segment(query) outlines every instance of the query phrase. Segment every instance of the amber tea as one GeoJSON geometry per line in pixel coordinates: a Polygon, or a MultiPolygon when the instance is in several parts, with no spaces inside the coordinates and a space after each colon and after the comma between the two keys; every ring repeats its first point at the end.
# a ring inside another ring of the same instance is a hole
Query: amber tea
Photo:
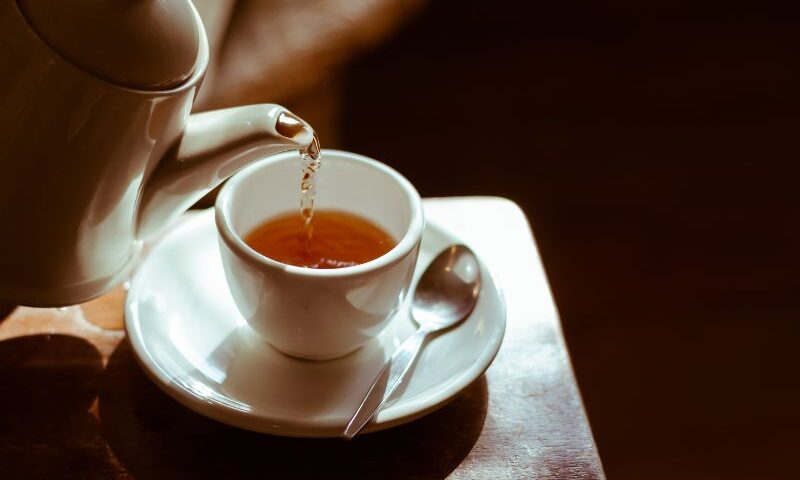
{"type": "Polygon", "coordinates": [[[306,235],[306,218],[296,212],[290,212],[269,219],[251,231],[244,239],[249,246],[263,255],[283,263],[310,268],[327,269],[347,267],[365,263],[381,256],[393,248],[397,242],[380,227],[360,216],[347,212],[335,210],[315,210],[313,217],[313,236],[309,239],[306,235]]]}
{"type": "Polygon", "coordinates": [[[315,211],[314,204],[316,188],[315,175],[320,167],[322,158],[318,137],[315,133],[311,144],[300,150],[301,179],[300,184],[300,213],[287,213],[268,220],[258,226],[245,237],[245,242],[252,248],[260,253],[283,263],[310,268],[327,269],[347,267],[365,263],[381,256],[393,248],[395,244],[394,239],[382,229],[368,220],[348,212],[333,210],[315,211]]]}

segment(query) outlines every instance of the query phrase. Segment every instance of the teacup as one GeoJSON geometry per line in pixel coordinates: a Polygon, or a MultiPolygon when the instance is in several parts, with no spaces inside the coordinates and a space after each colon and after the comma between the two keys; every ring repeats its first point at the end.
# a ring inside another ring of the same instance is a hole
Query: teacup
{"type": "Polygon", "coordinates": [[[380,332],[398,309],[408,291],[415,267],[424,225],[424,216],[419,194],[407,179],[386,165],[361,155],[335,150],[323,150],[322,167],[316,175],[317,185],[315,208],[341,210],[358,215],[381,227],[398,242],[387,254],[365,263],[337,269],[315,269],[284,264],[258,253],[243,240],[252,230],[266,220],[286,212],[299,211],[300,186],[300,160],[297,151],[272,156],[247,167],[231,178],[218,195],[216,206],[216,220],[225,275],[235,304],[251,328],[277,349],[291,356],[319,360],[339,357],[354,351],[380,332]]]}

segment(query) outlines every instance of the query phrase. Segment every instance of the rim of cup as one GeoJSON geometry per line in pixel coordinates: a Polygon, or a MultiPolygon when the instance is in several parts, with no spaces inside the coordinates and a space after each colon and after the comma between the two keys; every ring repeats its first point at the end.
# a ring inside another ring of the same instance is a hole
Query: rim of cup
{"type": "Polygon", "coordinates": [[[266,157],[247,166],[231,177],[219,192],[215,205],[215,221],[222,238],[231,250],[239,256],[247,260],[294,275],[313,277],[328,277],[337,278],[355,276],[388,267],[401,260],[411,253],[421,239],[424,226],[424,215],[420,195],[412,184],[401,174],[387,165],[365,156],[345,151],[332,149],[322,149],[323,163],[326,155],[337,157],[335,161],[346,161],[362,165],[377,170],[390,177],[400,186],[410,205],[411,215],[408,228],[393,248],[383,255],[367,262],[352,266],[330,269],[316,269],[283,263],[259,253],[247,244],[230,222],[230,208],[238,186],[250,176],[274,163],[294,158],[299,162],[299,154],[295,151],[284,152],[266,157]]]}

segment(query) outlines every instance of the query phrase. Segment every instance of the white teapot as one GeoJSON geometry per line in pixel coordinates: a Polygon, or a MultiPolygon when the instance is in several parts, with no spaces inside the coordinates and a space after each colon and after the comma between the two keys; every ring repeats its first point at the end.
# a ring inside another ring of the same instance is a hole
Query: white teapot
{"type": "Polygon", "coordinates": [[[142,242],[247,163],[281,151],[304,148],[312,142],[313,130],[282,106],[267,104],[246,106],[189,115],[209,59],[207,38],[200,18],[189,0],[4,0],[0,2],[0,229],[0,303],[40,306],[72,305],[102,294],[124,279],[137,257],[142,242]]]}

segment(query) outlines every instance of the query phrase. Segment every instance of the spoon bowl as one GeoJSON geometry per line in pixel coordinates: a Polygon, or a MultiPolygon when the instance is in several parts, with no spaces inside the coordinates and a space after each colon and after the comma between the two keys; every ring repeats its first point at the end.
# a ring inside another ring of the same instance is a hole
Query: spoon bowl
{"type": "Polygon", "coordinates": [[[474,308],[481,287],[480,276],[480,267],[477,258],[469,248],[463,245],[452,245],[439,254],[426,269],[416,286],[411,309],[413,319],[421,326],[427,324],[431,332],[452,327],[466,319],[474,308]]]}

